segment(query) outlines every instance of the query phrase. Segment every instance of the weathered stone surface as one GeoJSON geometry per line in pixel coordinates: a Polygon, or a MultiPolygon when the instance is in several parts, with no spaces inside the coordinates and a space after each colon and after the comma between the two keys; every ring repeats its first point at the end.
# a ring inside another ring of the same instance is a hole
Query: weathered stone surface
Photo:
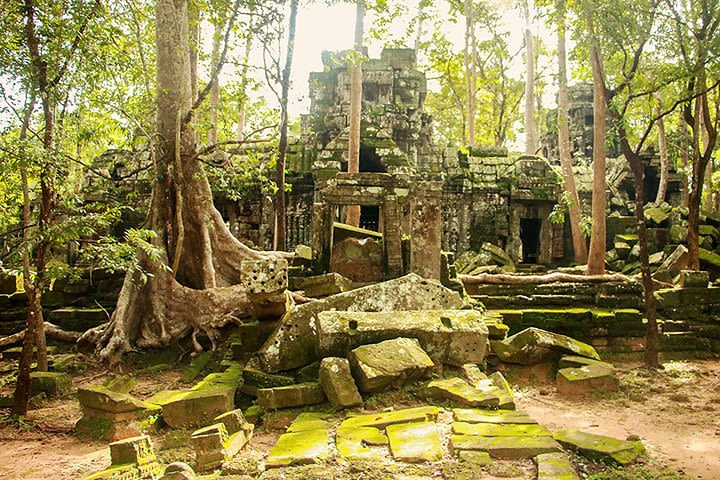
{"type": "Polygon", "coordinates": [[[613,370],[606,367],[601,363],[597,363],[592,365],[587,365],[575,368],[566,368],[559,370],[556,379],[556,385],[559,393],[569,395],[580,395],[592,392],[617,391],[619,388],[619,381],[615,375],[613,370]]]}
{"type": "Polygon", "coordinates": [[[488,336],[488,329],[484,321],[485,314],[472,310],[422,310],[418,311],[368,312],[353,312],[335,311],[321,312],[318,316],[318,357],[336,356],[345,357],[351,349],[364,345],[400,337],[415,338],[430,357],[444,363],[459,366],[465,363],[480,363],[485,359],[488,336]]]}
{"type": "Polygon", "coordinates": [[[462,462],[471,463],[478,466],[492,465],[493,461],[489,454],[486,452],[475,451],[469,450],[463,450],[458,452],[458,459],[462,462]]]}
{"type": "Polygon", "coordinates": [[[310,297],[323,297],[349,291],[355,288],[355,283],[351,280],[337,273],[332,272],[326,274],[301,278],[298,283],[297,288],[304,291],[305,296],[310,297]]]}
{"type": "Polygon", "coordinates": [[[365,283],[382,281],[383,277],[383,255],[381,243],[370,237],[361,239],[355,238],[346,238],[333,245],[330,264],[330,271],[335,272],[355,282],[360,282],[365,283]]]}
{"type": "Polygon", "coordinates": [[[528,437],[491,437],[464,435],[451,435],[450,444],[453,451],[470,450],[474,450],[487,452],[492,458],[509,459],[516,459],[531,458],[539,454],[557,452],[561,452],[561,446],[550,436],[528,437]]]}
{"type": "Polygon", "coordinates": [[[288,264],[286,259],[275,259],[251,260],[246,260],[241,263],[241,271],[242,283],[252,305],[255,318],[260,320],[269,319],[276,319],[285,313],[290,303],[290,298],[287,294],[288,280],[288,264]]]}
{"type": "Polygon", "coordinates": [[[128,438],[123,440],[114,442],[109,445],[111,457],[111,465],[131,464],[144,465],[155,461],[156,457],[150,437],[143,435],[136,437],[128,438]]]}
{"type": "Polygon", "coordinates": [[[496,354],[503,362],[529,365],[542,362],[556,355],[567,353],[599,360],[601,359],[593,347],[566,336],[531,327],[520,332],[503,341],[494,343],[493,347],[496,354]]]}
{"type": "Polygon", "coordinates": [[[328,441],[328,435],[326,429],[314,429],[295,433],[286,433],[280,436],[278,440],[271,450],[265,464],[267,468],[314,463],[328,458],[330,451],[328,441]]]}
{"type": "Polygon", "coordinates": [[[111,378],[102,384],[103,386],[114,392],[125,394],[129,394],[136,386],[136,381],[132,376],[128,375],[119,375],[111,378]]]}
{"type": "Polygon", "coordinates": [[[195,452],[195,470],[202,472],[212,470],[220,466],[231,458],[225,450],[225,444],[228,440],[229,436],[225,427],[222,423],[218,423],[196,430],[191,437],[191,443],[195,452]]]}
{"type": "Polygon", "coordinates": [[[384,428],[389,425],[402,423],[419,422],[432,422],[436,421],[440,409],[435,406],[425,406],[412,408],[366,415],[360,415],[347,418],[341,425],[341,427],[353,427],[368,426],[380,428],[384,428]]]}
{"type": "Polygon", "coordinates": [[[374,450],[368,447],[368,445],[387,445],[389,441],[387,436],[381,433],[379,429],[375,427],[346,425],[340,425],[336,431],[336,443],[339,455],[348,458],[366,458],[379,455],[374,450]]]}
{"type": "Polygon", "coordinates": [[[375,392],[394,387],[398,387],[406,383],[420,379],[427,375],[434,364],[416,339],[398,338],[374,344],[358,347],[350,352],[349,359],[354,376],[358,382],[359,390],[363,392],[375,392]]]}
{"type": "Polygon", "coordinates": [[[493,382],[491,383],[502,392],[499,396],[499,408],[504,409],[515,409],[514,394],[509,384],[500,372],[493,372],[488,378],[493,382]]]}
{"type": "Polygon", "coordinates": [[[213,423],[222,423],[225,427],[229,435],[232,435],[242,430],[249,431],[253,431],[253,425],[246,420],[241,409],[235,409],[217,416],[213,421],[213,423]]]}
{"type": "Polygon", "coordinates": [[[297,416],[287,428],[287,433],[295,433],[303,431],[319,429],[327,429],[330,425],[327,420],[330,416],[329,414],[320,412],[303,412],[297,416]]]}
{"type": "Polygon", "coordinates": [[[522,411],[510,410],[493,410],[465,409],[457,408],[452,410],[455,422],[475,423],[508,424],[535,424],[538,423],[526,413],[522,411]]]}
{"type": "Polygon", "coordinates": [[[92,386],[78,389],[77,395],[82,408],[89,408],[114,413],[133,412],[139,410],[153,409],[152,405],[149,404],[127,394],[114,392],[102,386],[92,386]]]}
{"type": "Polygon", "coordinates": [[[297,368],[308,364],[316,359],[316,349],[318,345],[316,334],[317,330],[316,317],[320,312],[331,310],[382,312],[393,311],[442,309],[458,309],[464,304],[458,293],[444,287],[437,282],[427,280],[412,274],[403,277],[328,297],[320,301],[299,305],[285,315],[276,330],[258,353],[265,370],[275,372],[297,368]]]}
{"type": "Polygon", "coordinates": [[[562,356],[558,364],[559,369],[570,368],[576,368],[591,365],[597,364],[601,364],[602,366],[611,370],[614,370],[614,366],[610,363],[598,361],[593,359],[577,356],[562,356]]]}
{"type": "Polygon", "coordinates": [[[391,453],[396,461],[413,462],[421,462],[426,461],[430,462],[442,460],[442,446],[436,424],[432,422],[419,422],[417,423],[397,424],[388,426],[386,430],[389,441],[391,453]]]}
{"type": "Polygon", "coordinates": [[[30,375],[30,398],[41,393],[45,393],[48,398],[59,396],[69,393],[72,387],[72,378],[67,373],[51,372],[32,372],[30,375]]]}
{"type": "Polygon", "coordinates": [[[188,465],[182,462],[173,462],[166,467],[164,471],[163,476],[158,480],[195,480],[196,476],[194,470],[188,465]]]}
{"type": "Polygon", "coordinates": [[[459,378],[452,378],[445,380],[436,380],[429,383],[425,389],[426,394],[430,397],[439,400],[449,400],[459,405],[471,407],[492,406],[499,406],[499,396],[504,392],[492,385],[490,380],[485,380],[485,385],[478,385],[479,388],[472,386],[465,381],[459,378]]]}
{"type": "Polygon", "coordinates": [[[234,390],[227,388],[207,388],[176,393],[161,404],[164,422],[172,428],[191,428],[204,425],[219,415],[230,410],[234,407],[234,390]]]}
{"type": "Polygon", "coordinates": [[[690,287],[691,288],[695,287],[698,288],[704,288],[708,286],[710,278],[709,272],[705,271],[682,270],[679,275],[678,281],[678,285],[682,288],[690,287]]]}
{"type": "Polygon", "coordinates": [[[263,389],[258,390],[258,404],[263,408],[267,410],[272,410],[309,405],[320,403],[325,400],[325,396],[319,383],[308,383],[263,389]]]}
{"type": "Polygon", "coordinates": [[[475,387],[482,384],[483,381],[488,379],[487,375],[484,374],[477,365],[472,363],[468,363],[461,366],[460,371],[462,377],[466,381],[471,385],[475,387]]]}
{"type": "Polygon", "coordinates": [[[592,460],[628,464],[645,454],[645,450],[641,442],[637,441],[625,441],[605,436],[581,432],[576,430],[564,430],[553,434],[553,438],[565,447],[578,452],[592,460]]]}
{"type": "Polygon", "coordinates": [[[672,279],[676,277],[681,271],[687,267],[689,258],[687,248],[681,244],[668,256],[653,275],[655,279],[666,282],[672,282],[672,279]]]}
{"type": "Polygon", "coordinates": [[[471,435],[491,437],[524,437],[551,436],[551,434],[544,426],[536,424],[519,424],[515,423],[506,425],[493,423],[474,423],[456,422],[452,424],[452,433],[460,435],[471,435]]]}
{"type": "Polygon", "coordinates": [[[350,370],[350,365],[347,359],[336,357],[329,357],[323,359],[320,364],[319,377],[319,382],[331,404],[337,409],[350,408],[363,405],[363,400],[358,390],[350,370]]]}
{"type": "Polygon", "coordinates": [[[534,458],[538,471],[538,480],[580,480],[567,455],[563,453],[547,453],[538,455],[534,458]]]}

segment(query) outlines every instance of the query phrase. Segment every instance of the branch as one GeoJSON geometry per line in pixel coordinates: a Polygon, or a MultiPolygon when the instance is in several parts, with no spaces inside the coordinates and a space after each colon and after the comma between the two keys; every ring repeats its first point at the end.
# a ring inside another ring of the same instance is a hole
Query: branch
{"type": "Polygon", "coordinates": [[[100,0],[96,0],[92,6],[89,14],[84,18],[83,22],[77,32],[70,50],[66,55],[63,65],[58,73],[53,80],[49,82],[48,87],[51,88],[57,85],[62,79],[76,50],[78,49],[79,43],[93,13],[100,8],[100,0]]]}
{"type": "Polygon", "coordinates": [[[227,56],[229,49],[229,42],[230,36],[238,15],[240,0],[236,0],[233,7],[233,13],[228,23],[223,42],[224,41],[223,50],[217,65],[215,65],[210,79],[198,96],[196,100],[188,112],[187,112],[182,121],[182,126],[189,124],[193,117],[194,112],[203,102],[211,90],[214,83],[218,77],[223,66],[227,60],[227,56]]]}

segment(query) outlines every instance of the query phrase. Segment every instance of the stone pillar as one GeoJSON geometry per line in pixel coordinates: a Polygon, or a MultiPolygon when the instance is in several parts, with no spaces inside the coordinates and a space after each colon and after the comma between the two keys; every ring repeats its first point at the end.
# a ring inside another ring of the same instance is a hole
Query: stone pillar
{"type": "Polygon", "coordinates": [[[332,214],[332,206],[322,203],[313,203],[313,209],[312,232],[312,252],[313,258],[312,262],[314,273],[319,274],[327,273],[329,271],[331,250],[332,246],[332,231],[333,227],[332,214]]]}
{"type": "Polygon", "coordinates": [[[383,236],[386,277],[390,279],[399,277],[403,275],[402,246],[402,236],[397,197],[394,195],[389,195],[385,197],[382,207],[382,212],[384,229],[383,236]]]}
{"type": "Polygon", "coordinates": [[[439,280],[441,271],[440,261],[441,257],[442,224],[441,207],[441,184],[437,182],[423,182],[414,192],[414,200],[412,214],[411,248],[410,253],[410,271],[423,277],[439,280]]]}
{"type": "Polygon", "coordinates": [[[288,284],[288,262],[284,259],[268,259],[266,260],[248,260],[241,263],[242,284],[253,307],[255,318],[261,320],[267,319],[275,320],[286,312],[290,304],[287,290],[288,284]]]}

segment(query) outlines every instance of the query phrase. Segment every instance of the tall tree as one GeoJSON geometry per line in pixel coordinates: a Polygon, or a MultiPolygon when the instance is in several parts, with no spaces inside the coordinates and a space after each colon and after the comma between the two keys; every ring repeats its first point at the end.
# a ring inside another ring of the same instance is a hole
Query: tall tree
{"type": "Polygon", "coordinates": [[[296,24],[298,5],[298,0],[291,0],[288,28],[288,35],[285,58],[285,63],[282,74],[281,83],[281,96],[280,100],[281,112],[280,133],[278,159],[276,165],[276,181],[275,216],[275,225],[274,246],[275,250],[282,250],[286,249],[285,198],[285,174],[286,156],[288,145],[288,107],[290,84],[290,78],[292,67],[296,29],[296,24]]]}
{"type": "MultiPolygon", "coordinates": [[[[657,195],[655,201],[658,205],[659,204],[665,201],[669,176],[669,158],[665,126],[663,117],[659,117],[657,121],[658,146],[660,159],[660,175],[657,195]]],[[[662,111],[662,105],[659,97],[655,115],[659,115],[662,111]]]]}
{"type": "Polygon", "coordinates": [[[464,0],[464,13],[466,25],[465,32],[464,57],[466,85],[467,107],[467,113],[466,126],[467,136],[465,143],[470,146],[475,146],[476,138],[475,130],[476,108],[477,76],[477,54],[475,38],[475,9],[472,0],[464,0]]]}
{"type": "Polygon", "coordinates": [[[588,255],[586,242],[580,226],[581,216],[580,204],[573,171],[572,157],[569,128],[569,106],[567,77],[565,32],[566,26],[566,9],[565,0],[557,0],[555,8],[557,18],[558,40],[557,56],[558,60],[558,132],[559,157],[564,179],[564,189],[569,200],[569,217],[571,228],[573,248],[576,262],[580,264],[586,264],[588,255]]]}
{"type": "MultiPolygon", "coordinates": [[[[350,68],[350,105],[348,151],[348,173],[358,173],[360,165],[360,142],[362,107],[362,66],[365,6],[365,0],[356,0],[356,16],[354,42],[355,54],[352,58],[352,64],[350,68]]],[[[353,226],[359,226],[361,209],[359,205],[352,205],[347,207],[346,223],[353,226]]]]}
{"type": "Polygon", "coordinates": [[[524,37],[526,57],[525,109],[524,117],[525,141],[525,153],[532,156],[538,152],[538,135],[535,117],[535,64],[534,41],[531,29],[532,23],[529,4],[529,0],[523,0],[522,5],[525,22],[524,37]]]}

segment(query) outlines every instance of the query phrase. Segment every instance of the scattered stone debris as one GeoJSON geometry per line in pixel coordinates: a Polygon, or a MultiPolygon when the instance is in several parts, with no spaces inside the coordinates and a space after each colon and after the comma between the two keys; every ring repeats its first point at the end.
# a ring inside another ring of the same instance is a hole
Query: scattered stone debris
{"type": "Polygon", "coordinates": [[[79,388],[77,394],[83,416],[76,423],[75,430],[79,433],[87,435],[93,438],[109,440],[117,440],[131,436],[141,434],[136,422],[158,414],[162,411],[161,407],[140,400],[128,394],[118,393],[101,386],[79,388]]]}
{"type": "Polygon", "coordinates": [[[567,395],[580,395],[592,392],[602,392],[615,391],[619,390],[619,381],[612,368],[608,368],[602,361],[574,368],[564,368],[559,370],[556,379],[556,385],[559,393],[567,395]]]}
{"type": "Polygon", "coordinates": [[[280,387],[275,387],[258,390],[258,403],[264,410],[272,410],[310,405],[321,403],[326,399],[320,384],[312,382],[305,383],[280,387]]]}
{"type": "Polygon", "coordinates": [[[307,277],[290,277],[295,282],[291,286],[293,290],[303,290],[305,297],[324,297],[346,292],[358,287],[353,281],[335,272],[331,272],[325,274],[307,277]]]}
{"type": "Polygon", "coordinates": [[[625,465],[633,462],[645,454],[645,450],[643,444],[639,441],[630,441],[620,440],[610,437],[582,432],[575,430],[564,430],[553,434],[553,438],[559,442],[560,444],[585,456],[591,460],[614,463],[625,465]]]}
{"type": "Polygon", "coordinates": [[[437,426],[434,422],[416,422],[412,423],[389,425],[386,429],[392,455],[395,460],[414,463],[423,461],[432,462],[442,460],[442,444],[438,433],[437,426]]]}
{"type": "Polygon", "coordinates": [[[330,403],[337,409],[350,408],[363,405],[363,400],[359,392],[351,373],[350,365],[347,359],[335,357],[329,357],[323,359],[320,364],[319,371],[319,381],[322,388],[330,403]]]}
{"type": "Polygon", "coordinates": [[[420,346],[418,340],[411,338],[397,338],[374,344],[361,346],[351,351],[348,358],[354,375],[358,383],[359,390],[363,392],[376,392],[394,387],[399,387],[405,384],[425,377],[435,365],[427,354],[420,346]]]}
{"type": "Polygon", "coordinates": [[[547,453],[538,455],[534,458],[538,471],[537,480],[580,480],[567,455],[563,453],[547,453]]]}
{"type": "Polygon", "coordinates": [[[460,406],[475,407],[495,407],[499,406],[500,398],[505,392],[493,385],[492,381],[487,379],[476,385],[471,385],[462,379],[456,377],[444,380],[435,380],[429,383],[425,389],[426,394],[431,398],[438,400],[448,400],[460,406]]]}
{"type": "Polygon", "coordinates": [[[233,458],[252,437],[254,425],[246,421],[241,411],[236,409],[216,417],[213,424],[197,430],[192,434],[191,439],[195,452],[196,464],[196,469],[201,472],[215,469],[233,458]]]}
{"type": "Polygon", "coordinates": [[[135,479],[139,480],[150,479],[154,480],[161,476],[162,468],[157,460],[151,439],[145,435],[122,439],[110,444],[111,466],[107,469],[87,477],[83,480],[102,480],[135,479]]]}
{"type": "Polygon", "coordinates": [[[328,458],[330,451],[327,422],[320,426],[313,422],[305,427],[292,428],[296,421],[303,425],[307,420],[307,416],[302,419],[300,415],[291,425],[287,433],[281,435],[269,453],[265,464],[266,468],[280,467],[294,465],[299,465],[318,462],[328,458]]]}
{"type": "Polygon", "coordinates": [[[542,362],[560,354],[572,354],[593,359],[601,360],[595,349],[591,346],[566,336],[531,327],[524,330],[502,341],[494,342],[492,346],[495,353],[503,362],[530,365],[542,362]]]}
{"type": "Polygon", "coordinates": [[[64,395],[70,392],[72,385],[72,379],[69,374],[57,372],[31,372],[30,377],[30,397],[33,397],[41,393],[45,394],[47,398],[51,398],[64,395]]]}

